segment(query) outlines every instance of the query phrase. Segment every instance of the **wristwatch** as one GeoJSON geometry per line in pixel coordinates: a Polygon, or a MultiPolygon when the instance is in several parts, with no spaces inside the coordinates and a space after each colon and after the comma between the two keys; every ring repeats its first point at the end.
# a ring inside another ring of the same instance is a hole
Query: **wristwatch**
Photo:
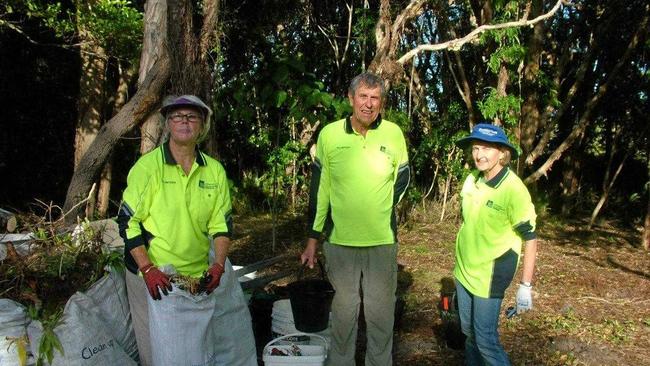
{"type": "Polygon", "coordinates": [[[528,287],[532,287],[532,286],[531,282],[527,282],[521,281],[520,284],[525,286],[528,287]]]}

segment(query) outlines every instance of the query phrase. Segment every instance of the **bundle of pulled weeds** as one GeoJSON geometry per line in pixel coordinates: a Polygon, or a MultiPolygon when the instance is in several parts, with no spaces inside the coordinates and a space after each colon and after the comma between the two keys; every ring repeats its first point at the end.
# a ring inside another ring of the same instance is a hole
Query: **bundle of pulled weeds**
{"type": "Polygon", "coordinates": [[[92,229],[87,221],[74,227],[63,227],[62,221],[50,222],[33,214],[20,216],[21,232],[31,232],[34,238],[28,242],[14,245],[10,242],[6,243],[6,256],[0,263],[0,298],[8,298],[36,310],[43,316],[62,310],[69,298],[77,291],[84,291],[104,275],[106,266],[123,267],[122,254],[108,250],[102,240],[102,233],[92,229]]]}

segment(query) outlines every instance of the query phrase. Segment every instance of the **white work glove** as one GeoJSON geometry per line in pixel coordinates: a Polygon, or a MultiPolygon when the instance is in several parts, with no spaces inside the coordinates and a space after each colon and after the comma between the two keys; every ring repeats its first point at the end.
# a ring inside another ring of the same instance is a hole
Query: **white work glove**
{"type": "Polygon", "coordinates": [[[518,315],[532,309],[532,285],[529,285],[521,283],[518,290],[516,294],[516,309],[518,315]]]}

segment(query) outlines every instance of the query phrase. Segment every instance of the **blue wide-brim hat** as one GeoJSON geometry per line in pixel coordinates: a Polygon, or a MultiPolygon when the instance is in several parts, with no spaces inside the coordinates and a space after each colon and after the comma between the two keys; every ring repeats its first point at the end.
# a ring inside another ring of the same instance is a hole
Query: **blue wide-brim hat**
{"type": "Polygon", "coordinates": [[[512,157],[512,159],[517,159],[519,154],[517,149],[514,145],[510,143],[503,129],[495,125],[484,123],[480,123],[475,125],[470,135],[462,138],[456,141],[456,145],[463,149],[467,148],[473,140],[488,142],[502,145],[510,149],[512,157]]]}

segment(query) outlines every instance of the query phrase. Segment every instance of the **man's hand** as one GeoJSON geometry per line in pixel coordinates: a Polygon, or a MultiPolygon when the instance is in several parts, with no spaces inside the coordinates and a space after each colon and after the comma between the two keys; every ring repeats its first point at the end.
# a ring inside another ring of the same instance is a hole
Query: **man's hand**
{"type": "Polygon", "coordinates": [[[314,238],[309,238],[305,249],[301,255],[301,265],[306,263],[309,267],[313,269],[315,263],[317,263],[317,257],[316,253],[318,245],[318,240],[314,238]]]}
{"type": "Polygon", "coordinates": [[[206,286],[206,293],[209,294],[217,287],[219,286],[221,277],[225,271],[223,265],[216,262],[208,269],[206,276],[210,279],[206,286]]]}
{"type": "Polygon", "coordinates": [[[160,271],[157,267],[152,264],[149,264],[140,269],[142,274],[148,290],[151,296],[155,300],[161,300],[160,290],[166,296],[168,295],[168,291],[171,292],[172,288],[170,281],[167,275],[160,271]]]}
{"type": "Polygon", "coordinates": [[[516,306],[517,314],[520,314],[532,309],[533,305],[532,304],[532,285],[520,283],[516,296],[516,306]]]}

